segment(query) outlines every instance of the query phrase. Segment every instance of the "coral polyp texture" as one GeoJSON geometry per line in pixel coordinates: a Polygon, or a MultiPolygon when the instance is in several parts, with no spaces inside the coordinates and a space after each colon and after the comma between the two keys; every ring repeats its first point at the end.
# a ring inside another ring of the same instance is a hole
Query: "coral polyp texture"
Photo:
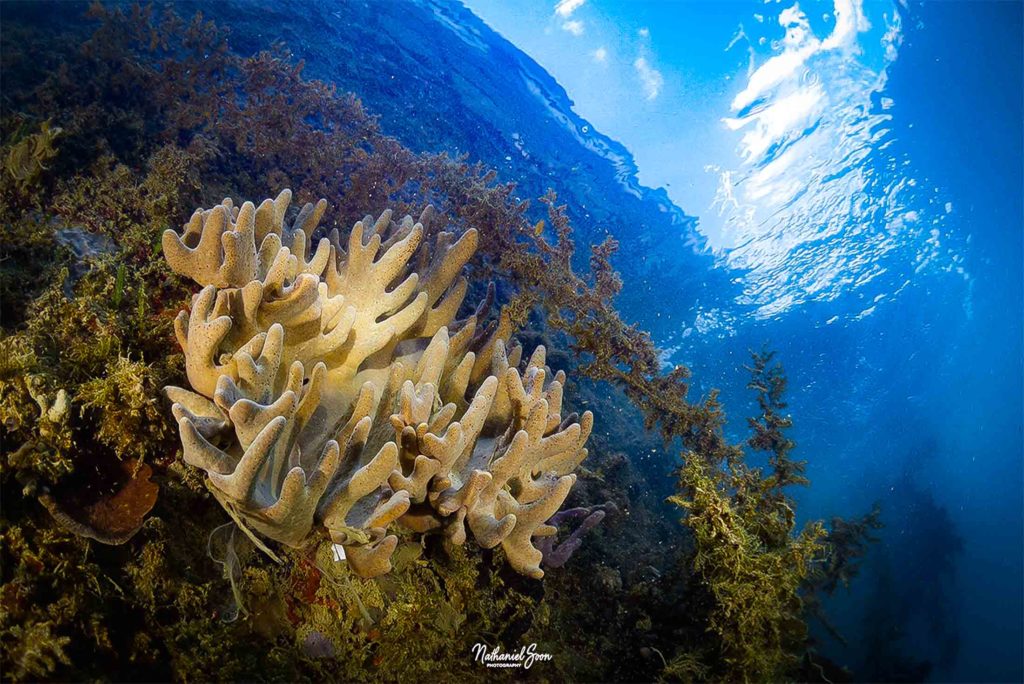
{"type": "Polygon", "coordinates": [[[205,471],[209,488],[240,526],[293,548],[305,545],[325,530],[333,542],[343,546],[353,572],[367,578],[388,572],[397,542],[396,525],[418,533],[437,533],[460,545],[471,535],[485,549],[501,545],[515,571],[540,579],[542,555],[533,540],[556,532],[546,521],[560,508],[572,486],[593,422],[592,414],[561,416],[565,373],[546,370],[544,347],[538,347],[521,371],[522,347],[507,349],[508,323],[504,316],[487,331],[479,325],[487,304],[463,320],[455,320],[468,287],[460,272],[476,250],[478,232],[438,233],[432,249],[423,244],[431,212],[393,222],[389,211],[356,223],[344,242],[336,229],[313,245],[313,236],[328,203],[305,204],[290,223],[285,220],[292,193],[286,189],[274,200],[235,206],[230,199],[209,210],[197,210],[181,234],[168,229],[162,243],[169,266],[204,287],[174,322],[191,390],[167,386],[187,463],[205,471]]]}

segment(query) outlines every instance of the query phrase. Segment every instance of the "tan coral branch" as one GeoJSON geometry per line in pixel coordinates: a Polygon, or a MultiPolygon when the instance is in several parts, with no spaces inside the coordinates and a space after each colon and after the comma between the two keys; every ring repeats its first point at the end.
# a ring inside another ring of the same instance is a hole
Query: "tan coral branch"
{"type": "Polygon", "coordinates": [[[407,216],[396,224],[388,212],[359,221],[345,238],[335,229],[309,253],[326,202],[305,205],[290,224],[285,220],[292,193],[286,190],[275,199],[237,207],[229,198],[211,210],[197,210],[182,232],[166,231],[163,248],[171,267],[204,287],[175,322],[192,391],[171,386],[165,390],[179,425],[186,463],[206,471],[210,487],[225,507],[260,535],[291,546],[302,546],[323,528],[334,543],[343,545],[354,573],[367,577],[389,572],[398,537],[392,531],[396,524],[416,532],[442,530],[450,543],[463,544],[469,530],[482,547],[502,545],[511,565],[521,573],[540,578],[540,554],[532,539],[551,533],[546,521],[561,507],[576,477],[571,473],[583,458],[593,416],[562,420],[563,372],[551,377],[541,346],[520,372],[521,347],[506,348],[512,320],[504,314],[486,330],[476,328],[492,298],[466,320],[455,320],[468,288],[460,273],[477,248],[478,232],[439,233],[431,250],[424,244],[431,208],[417,222],[407,216]]]}

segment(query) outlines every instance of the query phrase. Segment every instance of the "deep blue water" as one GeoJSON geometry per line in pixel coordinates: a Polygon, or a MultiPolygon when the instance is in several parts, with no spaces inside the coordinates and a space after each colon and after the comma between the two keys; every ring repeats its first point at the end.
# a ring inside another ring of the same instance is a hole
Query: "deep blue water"
{"type": "MultiPolygon", "coordinates": [[[[795,437],[814,486],[797,494],[802,516],[855,515],[879,500],[886,527],[851,595],[836,599],[829,612],[851,642],[838,658],[869,677],[883,641],[933,665],[931,680],[1021,680],[1022,676],[1022,321],[1022,205],[1021,4],[1009,3],[932,3],[902,9],[902,46],[886,68],[887,79],[855,113],[839,112],[848,93],[839,77],[823,84],[835,97],[790,139],[780,135],[737,172],[749,188],[767,168],[773,184],[795,181],[800,189],[770,205],[734,249],[719,251],[719,268],[733,270],[740,294],[730,293],[736,305],[716,311],[684,334],[662,333],[660,342],[693,367],[702,387],[721,386],[739,437],[745,400],[738,368],[747,350],[769,341],[789,371],[795,437]],[[792,149],[797,159],[778,163],[792,149]]],[[[792,92],[781,87],[761,93],[753,109],[762,112],[792,92]]],[[[837,69],[824,56],[807,71],[837,69]]]]}

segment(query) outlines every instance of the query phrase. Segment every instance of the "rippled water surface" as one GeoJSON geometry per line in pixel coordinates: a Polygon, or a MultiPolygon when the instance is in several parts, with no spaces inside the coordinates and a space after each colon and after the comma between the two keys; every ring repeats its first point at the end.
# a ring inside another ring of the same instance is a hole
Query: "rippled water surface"
{"type": "Polygon", "coordinates": [[[949,230],[944,219],[954,206],[939,189],[918,178],[912,161],[900,148],[890,124],[895,100],[886,91],[889,70],[897,59],[903,38],[901,15],[892,6],[837,2],[827,28],[816,32],[798,4],[778,12],[777,21],[785,35],[770,41],[772,56],[758,61],[755,45],[763,45],[767,38],[741,30],[731,44],[737,48],[745,44],[751,59],[744,87],[733,99],[723,125],[740,137],[736,150],[741,162],[716,169],[720,182],[712,207],[723,226],[715,245],[723,251],[729,267],[745,271],[742,302],[755,305],[757,317],[772,316],[809,301],[833,301],[847,293],[863,294],[866,306],[858,311],[843,311],[841,316],[870,316],[880,302],[897,297],[915,275],[930,268],[956,269],[967,279],[959,252],[961,237],[949,230]]]}

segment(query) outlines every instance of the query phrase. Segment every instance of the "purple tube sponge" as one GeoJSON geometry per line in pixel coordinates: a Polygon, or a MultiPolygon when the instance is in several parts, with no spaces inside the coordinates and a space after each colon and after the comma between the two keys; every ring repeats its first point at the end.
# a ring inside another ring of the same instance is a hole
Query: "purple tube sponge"
{"type": "Polygon", "coordinates": [[[614,503],[609,502],[598,506],[573,508],[558,512],[547,523],[560,529],[565,526],[581,521],[565,540],[556,546],[555,541],[555,535],[535,540],[536,547],[542,552],[543,557],[542,564],[547,567],[554,568],[561,568],[582,545],[583,537],[606,517],[607,512],[617,510],[614,503]]]}

